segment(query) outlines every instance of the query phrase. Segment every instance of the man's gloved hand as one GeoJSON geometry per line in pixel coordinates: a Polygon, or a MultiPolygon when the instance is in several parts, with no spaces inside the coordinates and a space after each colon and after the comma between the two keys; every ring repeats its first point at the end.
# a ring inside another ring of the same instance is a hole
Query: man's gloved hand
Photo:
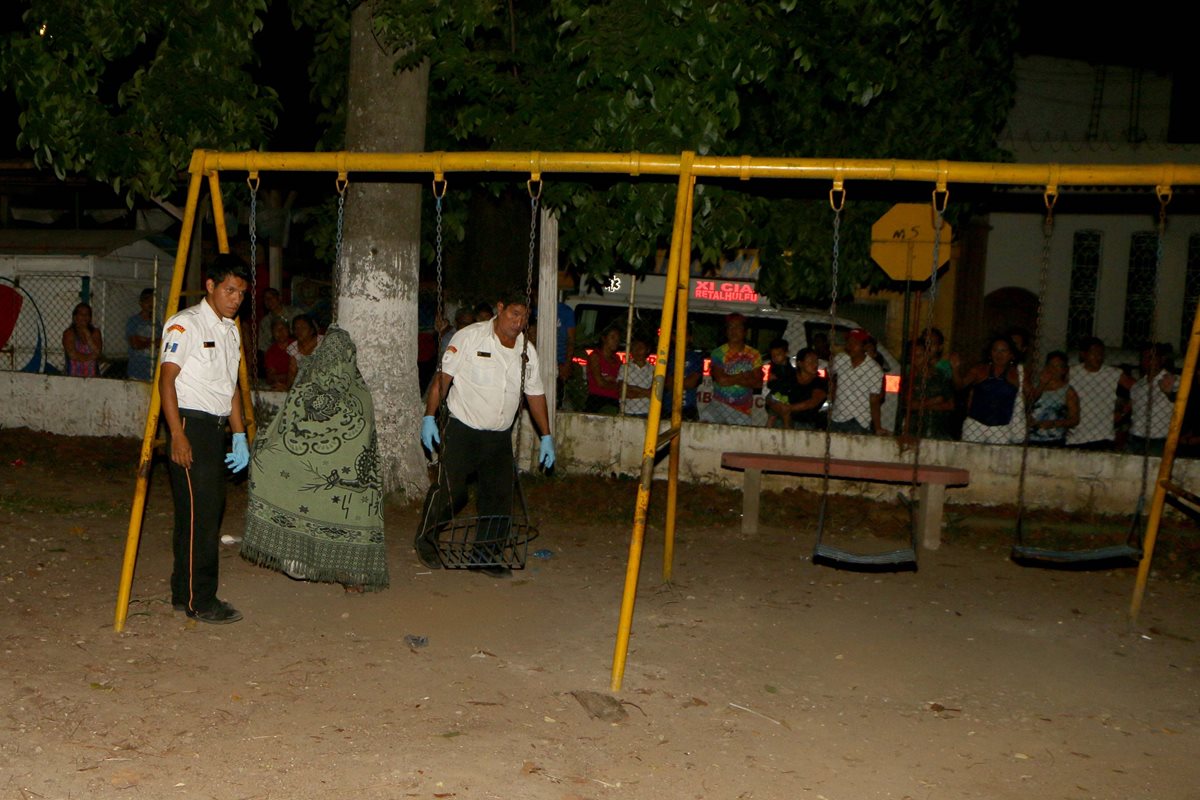
{"type": "Polygon", "coordinates": [[[551,435],[547,434],[542,436],[540,440],[540,448],[539,463],[543,468],[548,469],[552,468],[555,462],[555,451],[553,439],[551,435]]]}
{"type": "Polygon", "coordinates": [[[232,451],[225,456],[225,463],[233,472],[237,472],[245,468],[248,464],[250,459],[250,455],[247,442],[247,437],[245,433],[234,433],[232,439],[232,451]]]}
{"type": "Polygon", "coordinates": [[[440,438],[437,427],[435,417],[431,416],[423,416],[420,437],[422,445],[432,453],[435,451],[435,446],[440,443],[440,438]]]}

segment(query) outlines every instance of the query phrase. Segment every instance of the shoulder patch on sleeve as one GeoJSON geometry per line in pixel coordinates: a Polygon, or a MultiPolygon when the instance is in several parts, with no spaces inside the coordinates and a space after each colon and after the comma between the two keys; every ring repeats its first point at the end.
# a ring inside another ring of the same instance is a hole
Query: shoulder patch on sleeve
{"type": "Polygon", "coordinates": [[[451,345],[446,348],[446,352],[453,353],[457,353],[458,351],[456,347],[452,345],[451,345]]]}
{"type": "Polygon", "coordinates": [[[185,328],[181,325],[176,323],[168,327],[168,332],[172,332],[176,331],[181,333],[185,333],[185,328]]]}

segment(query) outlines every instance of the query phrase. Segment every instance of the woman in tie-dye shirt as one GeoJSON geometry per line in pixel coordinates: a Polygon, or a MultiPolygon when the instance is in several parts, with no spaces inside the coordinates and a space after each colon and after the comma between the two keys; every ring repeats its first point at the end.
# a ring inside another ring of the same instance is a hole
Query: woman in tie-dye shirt
{"type": "Polygon", "coordinates": [[[711,352],[711,372],[713,383],[713,401],[709,409],[714,421],[728,424],[749,425],[755,397],[763,382],[761,353],[745,343],[746,335],[746,321],[743,315],[735,313],[726,317],[726,343],[711,352]]]}

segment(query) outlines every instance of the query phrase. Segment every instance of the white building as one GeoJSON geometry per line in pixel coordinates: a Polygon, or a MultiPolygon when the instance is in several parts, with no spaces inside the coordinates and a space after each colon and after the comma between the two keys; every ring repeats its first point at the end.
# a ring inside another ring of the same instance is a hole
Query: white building
{"type": "MultiPolygon", "coordinates": [[[[1200,291],[1200,224],[1195,187],[1178,190],[1169,204],[1160,265],[1156,272],[1159,204],[1152,189],[1061,188],[1054,215],[1043,323],[1042,354],[1052,349],[1074,350],[1081,336],[1098,335],[1113,349],[1131,349],[1148,340],[1170,342],[1181,354],[1200,291]]],[[[1110,163],[1115,164],[1200,163],[1200,144],[1171,144],[1168,134],[1171,117],[1172,76],[1138,68],[1109,66],[1040,56],[1018,59],[1016,100],[1000,142],[1019,163],[1110,163]]],[[[961,343],[978,343],[996,329],[1015,324],[1032,329],[1039,291],[1043,246],[1043,186],[1006,192],[992,204],[982,279],[981,315],[959,314],[961,343]]]]}

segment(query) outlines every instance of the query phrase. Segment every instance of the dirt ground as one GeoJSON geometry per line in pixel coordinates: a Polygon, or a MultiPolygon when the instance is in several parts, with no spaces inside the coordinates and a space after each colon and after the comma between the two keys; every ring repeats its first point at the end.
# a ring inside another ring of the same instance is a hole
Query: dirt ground
{"type": "MultiPolygon", "coordinates": [[[[170,500],[164,467],[154,471],[127,628],[115,635],[112,623],[138,443],[0,431],[0,574],[3,579],[0,798],[527,798],[553,800],[640,798],[1022,798],[1196,798],[1200,781],[1200,585],[1175,551],[1156,566],[1137,630],[1126,623],[1134,571],[1068,572],[1022,568],[1008,561],[1003,514],[953,509],[943,549],[923,554],[919,572],[861,574],[812,565],[812,497],[776,495],[764,499],[765,530],[751,541],[738,538],[738,493],[685,486],[673,583],[661,581],[661,510],[648,532],[628,665],[615,719],[592,718],[577,695],[607,693],[628,544],[634,483],[579,477],[530,482],[530,496],[542,535],[530,549],[553,551],[509,580],[422,568],[411,554],[412,508],[388,506],[391,589],[349,596],[339,586],[302,583],[245,563],[233,545],[222,549],[222,595],[246,613],[244,621],[227,627],[196,624],[168,604],[170,500]],[[406,634],[428,637],[424,647],[406,645],[406,634]]],[[[846,500],[832,532],[857,539],[894,529],[903,509],[846,500]]],[[[232,486],[224,532],[240,533],[245,486],[232,486]]]]}

